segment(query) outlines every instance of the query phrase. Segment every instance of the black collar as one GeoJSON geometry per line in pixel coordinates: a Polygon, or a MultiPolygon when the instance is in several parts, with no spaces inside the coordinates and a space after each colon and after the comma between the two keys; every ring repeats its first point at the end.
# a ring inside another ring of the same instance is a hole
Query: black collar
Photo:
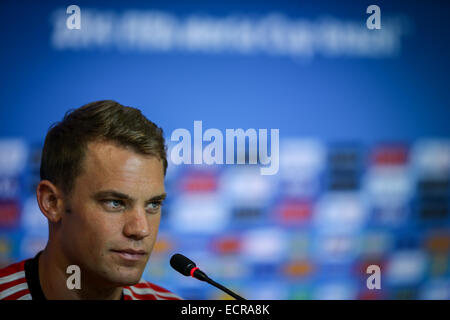
{"type": "MultiPolygon", "coordinates": [[[[31,296],[33,300],[38,300],[40,301],[47,300],[43,292],[40,284],[39,273],[39,257],[43,251],[40,251],[34,258],[26,260],[24,266],[26,279],[31,296]]],[[[124,295],[122,290],[121,300],[124,300],[124,295]]]]}
{"type": "Polygon", "coordinates": [[[47,300],[43,292],[40,284],[39,273],[39,257],[42,252],[41,250],[35,257],[26,261],[24,267],[25,271],[25,275],[28,285],[29,290],[33,300],[47,300]]]}

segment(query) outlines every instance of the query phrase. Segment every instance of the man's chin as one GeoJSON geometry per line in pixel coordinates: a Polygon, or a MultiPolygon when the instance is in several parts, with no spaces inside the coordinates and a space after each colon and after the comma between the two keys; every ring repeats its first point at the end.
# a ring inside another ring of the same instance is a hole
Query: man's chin
{"type": "Polygon", "coordinates": [[[132,276],[116,275],[109,278],[110,282],[114,284],[114,286],[131,286],[136,284],[139,283],[139,282],[141,278],[140,276],[132,276]]]}
{"type": "Polygon", "coordinates": [[[143,272],[143,270],[131,270],[127,268],[123,271],[123,267],[118,270],[114,270],[114,272],[113,273],[109,275],[110,280],[116,284],[120,286],[128,286],[137,284],[140,280],[142,276],[143,272]]]}

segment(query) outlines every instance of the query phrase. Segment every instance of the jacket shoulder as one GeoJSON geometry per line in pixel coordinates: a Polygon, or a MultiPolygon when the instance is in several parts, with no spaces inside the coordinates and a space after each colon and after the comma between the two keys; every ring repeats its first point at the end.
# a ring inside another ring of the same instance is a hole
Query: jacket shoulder
{"type": "Polygon", "coordinates": [[[25,261],[27,260],[22,260],[24,261],[17,262],[9,265],[5,267],[0,269],[0,277],[2,277],[10,275],[15,273],[24,271],[25,261]]]}
{"type": "Polygon", "coordinates": [[[25,272],[25,260],[12,264],[4,268],[0,269],[0,300],[4,300],[31,299],[28,286],[26,279],[25,272]]]}
{"type": "Polygon", "coordinates": [[[131,286],[124,287],[124,298],[127,300],[181,300],[183,299],[170,291],[160,286],[144,280],[141,280],[138,284],[131,286]]]}

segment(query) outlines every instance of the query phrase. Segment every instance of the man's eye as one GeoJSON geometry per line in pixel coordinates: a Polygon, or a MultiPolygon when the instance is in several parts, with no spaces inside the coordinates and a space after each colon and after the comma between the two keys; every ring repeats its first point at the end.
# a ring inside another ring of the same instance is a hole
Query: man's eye
{"type": "Polygon", "coordinates": [[[158,210],[162,205],[162,202],[158,201],[159,202],[152,202],[147,205],[147,210],[154,211],[158,210]]]}
{"type": "Polygon", "coordinates": [[[111,210],[115,210],[122,209],[124,206],[123,201],[119,200],[104,200],[103,203],[107,209],[111,210]]]}

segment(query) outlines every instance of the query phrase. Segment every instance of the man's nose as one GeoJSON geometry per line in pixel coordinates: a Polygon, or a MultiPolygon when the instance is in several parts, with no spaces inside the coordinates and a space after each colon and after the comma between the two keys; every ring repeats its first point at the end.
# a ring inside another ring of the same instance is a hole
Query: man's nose
{"type": "Polygon", "coordinates": [[[136,240],[140,240],[150,235],[150,230],[148,222],[147,215],[144,208],[135,208],[126,213],[126,220],[123,231],[125,236],[136,240]]]}

